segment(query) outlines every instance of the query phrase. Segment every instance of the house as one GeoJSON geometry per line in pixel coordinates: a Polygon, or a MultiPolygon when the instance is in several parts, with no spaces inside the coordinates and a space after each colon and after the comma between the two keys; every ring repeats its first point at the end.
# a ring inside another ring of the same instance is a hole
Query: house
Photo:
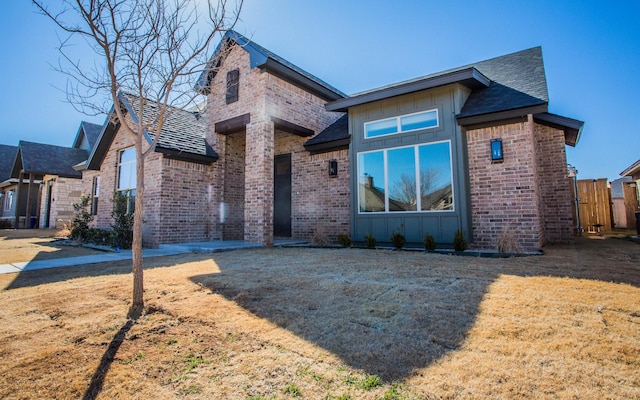
{"type": "MultiPolygon", "coordinates": [[[[332,238],[348,232],[357,243],[372,234],[380,244],[388,241],[393,232],[402,231],[410,243],[421,243],[424,234],[430,233],[441,244],[450,244],[456,231],[461,229],[473,248],[495,249],[497,240],[506,232],[514,232],[518,247],[525,251],[537,250],[547,243],[572,240],[572,200],[567,179],[565,145],[575,146],[584,127],[581,121],[550,113],[541,48],[534,48],[349,96],[232,30],[225,35],[208,67],[198,80],[196,89],[208,98],[205,114],[172,108],[154,153],[146,160],[144,245],[202,240],[244,240],[271,245],[276,237],[307,239],[319,234],[332,238]]],[[[83,190],[88,192],[98,179],[101,194],[121,190],[135,196],[135,160],[132,141],[115,122],[104,126],[83,170],[83,190]]],[[[140,116],[140,98],[122,93],[119,98],[129,117],[135,120],[140,116]]],[[[96,226],[108,227],[110,215],[105,196],[99,196],[96,226]]],[[[147,103],[144,114],[153,116],[153,104],[147,103]]],[[[147,131],[149,144],[156,133],[147,131]]]]}
{"type": "Polygon", "coordinates": [[[627,220],[630,227],[634,225],[640,234],[640,231],[640,178],[640,159],[620,173],[621,176],[626,177],[630,177],[632,181],[627,184],[628,189],[625,189],[625,199],[627,202],[627,220]],[[632,218],[631,211],[634,207],[635,221],[630,221],[632,218]],[[632,193],[634,188],[636,193],[632,193]]]}
{"type": "Polygon", "coordinates": [[[18,202],[25,201],[33,206],[27,208],[24,214],[17,212],[15,216],[16,221],[20,221],[16,227],[33,228],[38,227],[42,216],[44,222],[42,227],[52,227],[53,221],[60,218],[60,229],[63,222],[68,224],[73,216],[73,203],[78,202],[81,195],[82,174],[73,169],[74,165],[86,160],[87,155],[86,150],[24,141],[19,141],[18,152],[13,168],[12,177],[19,180],[19,189],[16,194],[18,202]],[[44,214],[40,215],[40,205],[44,210],[44,214]],[[42,184],[46,181],[46,187],[42,184]],[[40,202],[44,196],[44,201],[40,202]]]}
{"type": "Polygon", "coordinates": [[[611,203],[614,227],[619,228],[634,229],[636,228],[634,212],[638,209],[638,202],[636,188],[635,190],[636,184],[629,175],[610,182],[611,194],[611,203]]]}
{"type": "MultiPolygon", "coordinates": [[[[0,145],[0,228],[9,228],[14,227],[16,208],[16,194],[18,190],[18,180],[11,177],[13,166],[18,150],[17,146],[0,145]]],[[[26,210],[26,202],[18,208],[26,210]]]]}
{"type": "Polygon", "coordinates": [[[15,197],[15,203],[22,205],[18,209],[14,208],[11,215],[9,211],[2,216],[10,219],[12,226],[19,228],[33,228],[38,227],[59,229],[70,223],[73,218],[74,212],[73,204],[78,203],[82,193],[82,172],[73,167],[81,165],[87,160],[90,150],[95,143],[102,126],[82,121],[72,147],[65,147],[25,141],[20,141],[10,166],[10,179],[15,185],[10,196],[15,197]]]}

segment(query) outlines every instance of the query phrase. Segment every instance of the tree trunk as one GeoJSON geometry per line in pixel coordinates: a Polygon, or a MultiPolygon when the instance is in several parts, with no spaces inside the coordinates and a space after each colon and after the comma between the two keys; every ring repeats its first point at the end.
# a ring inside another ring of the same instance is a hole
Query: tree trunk
{"type": "Polygon", "coordinates": [[[133,295],[133,301],[127,317],[134,318],[141,316],[144,306],[143,268],[142,249],[142,232],[144,201],[144,159],[141,148],[142,146],[141,139],[143,135],[139,134],[136,139],[136,191],[134,217],[132,248],[133,295]]]}

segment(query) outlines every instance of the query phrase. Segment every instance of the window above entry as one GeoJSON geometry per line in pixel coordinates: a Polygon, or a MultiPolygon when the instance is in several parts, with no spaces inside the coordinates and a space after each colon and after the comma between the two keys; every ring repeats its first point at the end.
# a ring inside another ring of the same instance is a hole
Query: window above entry
{"type": "Polygon", "coordinates": [[[389,118],[364,123],[364,131],[365,139],[375,138],[377,137],[413,131],[423,129],[435,128],[439,126],[438,113],[437,109],[431,110],[389,118]]]}

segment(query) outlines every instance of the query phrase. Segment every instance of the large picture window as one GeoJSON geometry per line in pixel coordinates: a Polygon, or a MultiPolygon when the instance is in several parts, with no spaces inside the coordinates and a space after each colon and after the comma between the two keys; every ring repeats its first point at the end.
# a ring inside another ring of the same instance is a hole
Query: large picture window
{"type": "Polygon", "coordinates": [[[422,129],[434,128],[439,126],[438,115],[437,109],[426,111],[368,122],[364,124],[364,132],[365,138],[372,138],[422,129]]]}
{"type": "Polygon", "coordinates": [[[421,145],[388,149],[377,151],[359,153],[357,157],[358,189],[359,213],[380,212],[411,212],[450,211],[454,210],[452,169],[451,164],[451,145],[449,141],[421,145]]]}
{"type": "Polygon", "coordinates": [[[136,157],[135,148],[131,147],[121,151],[119,154],[118,163],[118,181],[117,190],[121,192],[126,192],[129,198],[127,210],[128,213],[133,213],[135,204],[136,186],[137,181],[136,178],[136,157]]]}

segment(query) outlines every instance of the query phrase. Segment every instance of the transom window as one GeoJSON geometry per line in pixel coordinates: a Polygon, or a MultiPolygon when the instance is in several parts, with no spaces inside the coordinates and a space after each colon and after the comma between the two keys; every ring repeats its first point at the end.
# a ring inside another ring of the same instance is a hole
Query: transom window
{"type": "Polygon", "coordinates": [[[368,122],[364,124],[364,132],[365,138],[373,138],[388,135],[407,132],[422,129],[434,128],[439,126],[438,115],[437,109],[399,116],[375,121],[368,122]]]}
{"type": "Polygon", "coordinates": [[[359,213],[454,211],[454,206],[451,155],[451,141],[444,141],[414,146],[394,148],[376,151],[359,153],[357,157],[358,189],[359,213]]]}

